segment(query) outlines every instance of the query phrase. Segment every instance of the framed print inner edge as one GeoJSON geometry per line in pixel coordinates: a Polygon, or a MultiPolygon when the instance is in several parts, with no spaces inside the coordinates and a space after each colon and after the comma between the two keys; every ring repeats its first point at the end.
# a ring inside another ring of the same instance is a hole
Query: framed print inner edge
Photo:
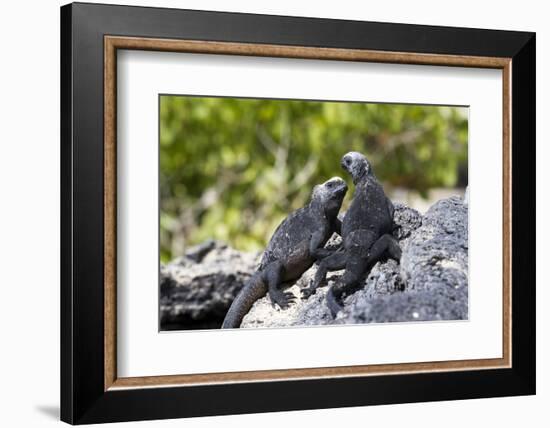
{"type": "Polygon", "coordinates": [[[104,36],[104,390],[130,388],[196,385],[261,381],[370,376],[430,372],[507,368],[511,367],[511,330],[512,326],[511,311],[511,238],[511,190],[512,180],[511,147],[511,58],[409,53],[381,51],[240,43],[109,36],[104,36]],[[502,358],[391,364],[363,365],[292,369],[138,377],[117,377],[117,365],[116,274],[117,270],[116,191],[117,186],[116,147],[117,114],[116,110],[117,68],[117,49],[253,56],[369,62],[468,67],[502,69],[503,97],[502,119],[503,129],[502,141],[503,153],[503,231],[503,287],[502,358]]]}

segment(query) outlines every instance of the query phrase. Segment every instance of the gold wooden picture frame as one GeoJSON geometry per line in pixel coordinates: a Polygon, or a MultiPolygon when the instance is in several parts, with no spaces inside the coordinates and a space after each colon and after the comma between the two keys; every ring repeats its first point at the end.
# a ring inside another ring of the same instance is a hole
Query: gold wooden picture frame
{"type": "Polygon", "coordinates": [[[105,261],[105,389],[178,385],[225,383],[351,376],[359,376],[437,371],[487,369],[510,367],[511,359],[511,320],[510,316],[511,294],[511,235],[510,230],[511,208],[510,198],[511,190],[510,135],[511,112],[510,99],[511,58],[423,54],[399,52],[382,52],[362,50],[287,46],[274,45],[163,39],[105,36],[104,42],[105,50],[104,70],[105,76],[105,151],[104,155],[105,163],[105,261]],[[240,55],[268,57],[407,64],[491,68],[502,70],[503,92],[503,133],[502,137],[503,155],[502,163],[503,173],[503,320],[502,332],[503,338],[502,358],[396,364],[391,364],[257,371],[120,378],[116,376],[116,131],[116,53],[118,49],[210,54],[215,55],[240,55]]]}

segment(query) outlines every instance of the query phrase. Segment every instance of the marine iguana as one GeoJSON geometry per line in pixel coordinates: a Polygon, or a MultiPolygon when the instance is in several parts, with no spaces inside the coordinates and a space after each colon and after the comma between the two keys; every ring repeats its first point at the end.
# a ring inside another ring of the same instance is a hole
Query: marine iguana
{"type": "Polygon", "coordinates": [[[342,308],[340,301],[344,293],[348,294],[354,291],[360,286],[360,282],[376,262],[387,255],[399,262],[401,255],[401,250],[396,240],[392,235],[394,207],[391,201],[387,198],[381,185],[376,178],[366,157],[357,152],[350,152],[343,156],[341,165],[352,177],[355,189],[351,204],[344,217],[341,228],[341,233],[343,244],[341,248],[321,261],[313,281],[310,286],[302,290],[303,297],[309,297],[326,278],[327,272],[346,268],[340,282],[332,287],[327,292],[327,304],[334,317],[342,308]]]}
{"type": "Polygon", "coordinates": [[[223,321],[222,328],[238,328],[255,301],[259,299],[268,293],[273,303],[284,309],[294,300],[293,293],[282,291],[293,283],[319,259],[333,253],[323,247],[334,232],[340,233],[341,223],[337,216],[347,190],[347,183],[339,177],[334,177],[322,184],[315,186],[309,204],[293,212],[278,226],[270,240],[261,260],[258,270],[244,286],[232,303],[230,308],[223,321]]]}

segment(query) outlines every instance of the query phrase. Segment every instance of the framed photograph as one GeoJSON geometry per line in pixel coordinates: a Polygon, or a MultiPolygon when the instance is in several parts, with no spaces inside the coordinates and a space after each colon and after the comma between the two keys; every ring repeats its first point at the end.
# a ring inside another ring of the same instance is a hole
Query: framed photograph
{"type": "Polygon", "coordinates": [[[535,33],[75,3],[61,7],[61,278],[61,419],[76,424],[535,394],[535,33]]]}

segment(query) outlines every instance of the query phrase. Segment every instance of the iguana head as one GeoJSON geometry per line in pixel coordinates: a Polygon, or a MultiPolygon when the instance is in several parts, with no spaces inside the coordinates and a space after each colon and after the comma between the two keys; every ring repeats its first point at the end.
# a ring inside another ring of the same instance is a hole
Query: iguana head
{"type": "Polygon", "coordinates": [[[365,156],[358,152],[349,152],[343,156],[341,160],[341,164],[342,168],[348,172],[351,176],[353,180],[354,184],[356,184],[364,177],[372,173],[371,165],[365,156]]]}
{"type": "Polygon", "coordinates": [[[339,211],[348,188],[346,183],[341,177],[333,177],[322,184],[314,186],[312,201],[320,203],[324,211],[328,215],[337,215],[339,211]]]}

